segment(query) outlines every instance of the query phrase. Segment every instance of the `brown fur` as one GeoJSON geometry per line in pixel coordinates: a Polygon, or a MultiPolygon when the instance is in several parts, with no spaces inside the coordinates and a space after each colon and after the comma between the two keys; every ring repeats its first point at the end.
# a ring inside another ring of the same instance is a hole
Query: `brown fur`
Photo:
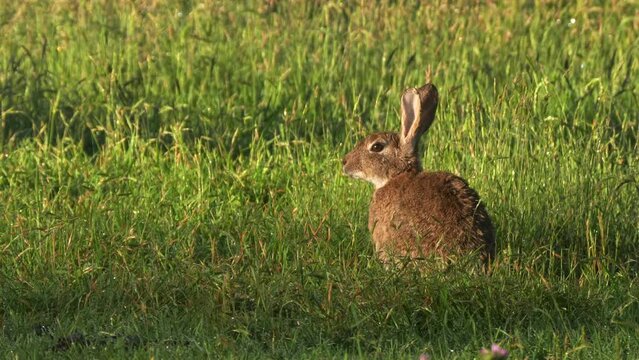
{"type": "Polygon", "coordinates": [[[421,136],[433,122],[438,100],[437,89],[430,83],[418,89],[408,89],[402,97],[402,129],[400,133],[377,133],[369,136],[357,145],[343,160],[343,171],[351,176],[372,182],[376,188],[369,209],[369,226],[375,247],[381,259],[386,261],[395,256],[406,256],[414,258],[435,254],[444,257],[478,251],[486,261],[494,256],[494,230],[489,216],[477,193],[462,178],[446,172],[422,172],[417,145],[421,136]],[[373,144],[384,147],[381,151],[374,151],[373,144]]]}

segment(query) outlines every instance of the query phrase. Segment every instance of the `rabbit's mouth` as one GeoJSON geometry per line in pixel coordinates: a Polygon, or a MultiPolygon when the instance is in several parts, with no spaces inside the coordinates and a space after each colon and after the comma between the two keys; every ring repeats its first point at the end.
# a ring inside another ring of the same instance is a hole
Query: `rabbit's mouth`
{"type": "Polygon", "coordinates": [[[383,187],[388,181],[388,179],[383,178],[375,176],[369,176],[362,171],[358,170],[352,171],[348,171],[345,165],[343,169],[344,174],[350,177],[355,179],[362,180],[372,183],[376,189],[383,187]]]}
{"type": "Polygon", "coordinates": [[[366,180],[365,174],[361,171],[359,170],[349,171],[349,170],[345,164],[343,167],[343,173],[348,176],[355,179],[366,180]]]}

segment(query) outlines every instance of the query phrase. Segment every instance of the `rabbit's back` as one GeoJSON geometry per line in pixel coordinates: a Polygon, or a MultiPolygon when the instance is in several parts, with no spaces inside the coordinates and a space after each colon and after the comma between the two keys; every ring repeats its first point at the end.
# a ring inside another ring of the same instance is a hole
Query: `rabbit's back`
{"type": "Polygon", "coordinates": [[[462,178],[446,172],[425,172],[409,171],[393,178],[384,186],[376,190],[371,203],[369,214],[369,224],[376,250],[384,260],[392,256],[400,256],[419,257],[434,254],[446,257],[455,253],[466,253],[470,251],[479,250],[483,258],[488,259],[494,255],[494,231],[490,218],[477,193],[462,178]]]}

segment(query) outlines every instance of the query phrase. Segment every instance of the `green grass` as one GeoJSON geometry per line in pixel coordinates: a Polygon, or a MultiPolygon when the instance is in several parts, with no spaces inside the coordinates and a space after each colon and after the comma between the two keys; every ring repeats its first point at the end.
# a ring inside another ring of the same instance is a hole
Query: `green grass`
{"type": "Polygon", "coordinates": [[[0,351],[7,358],[77,357],[86,358],[180,358],[205,357],[324,358],[415,358],[427,351],[435,359],[476,357],[479,349],[499,342],[517,359],[634,358],[639,351],[639,142],[639,38],[638,5],[630,2],[513,2],[509,5],[465,1],[424,4],[382,1],[376,3],[277,1],[242,5],[235,2],[147,1],[2,1],[0,20],[0,351]],[[423,143],[425,168],[446,170],[463,175],[483,197],[497,227],[498,253],[490,275],[471,273],[463,262],[423,273],[411,267],[386,269],[375,257],[366,225],[371,186],[342,176],[340,159],[365,133],[398,128],[399,96],[404,88],[423,84],[428,67],[442,97],[437,119],[423,143]],[[92,344],[54,352],[56,344],[81,332],[92,344]],[[127,336],[142,339],[144,346],[129,346],[127,336]]]}

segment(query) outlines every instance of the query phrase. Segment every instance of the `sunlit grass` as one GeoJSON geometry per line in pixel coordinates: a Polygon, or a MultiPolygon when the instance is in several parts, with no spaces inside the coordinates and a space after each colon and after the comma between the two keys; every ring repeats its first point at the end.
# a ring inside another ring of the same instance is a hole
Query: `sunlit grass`
{"type": "Polygon", "coordinates": [[[505,5],[456,3],[426,4],[401,3],[271,2],[242,5],[235,2],[119,1],[4,2],[0,15],[0,347],[10,357],[26,358],[52,355],[62,341],[82,333],[88,343],[60,351],[70,356],[140,358],[246,356],[293,358],[385,357],[415,359],[424,351],[436,358],[472,358],[492,343],[500,343],[515,358],[623,358],[639,352],[636,255],[639,251],[639,171],[637,78],[637,6],[629,3],[560,5],[542,2],[505,5]],[[469,273],[463,262],[424,273],[410,266],[387,269],[376,260],[366,225],[371,187],[342,176],[340,159],[362,136],[373,131],[398,129],[399,95],[404,88],[422,84],[428,68],[442,98],[437,119],[423,142],[425,167],[461,174],[481,193],[496,226],[498,255],[489,274],[469,273]],[[131,346],[134,336],[144,345],[131,346]]]}

